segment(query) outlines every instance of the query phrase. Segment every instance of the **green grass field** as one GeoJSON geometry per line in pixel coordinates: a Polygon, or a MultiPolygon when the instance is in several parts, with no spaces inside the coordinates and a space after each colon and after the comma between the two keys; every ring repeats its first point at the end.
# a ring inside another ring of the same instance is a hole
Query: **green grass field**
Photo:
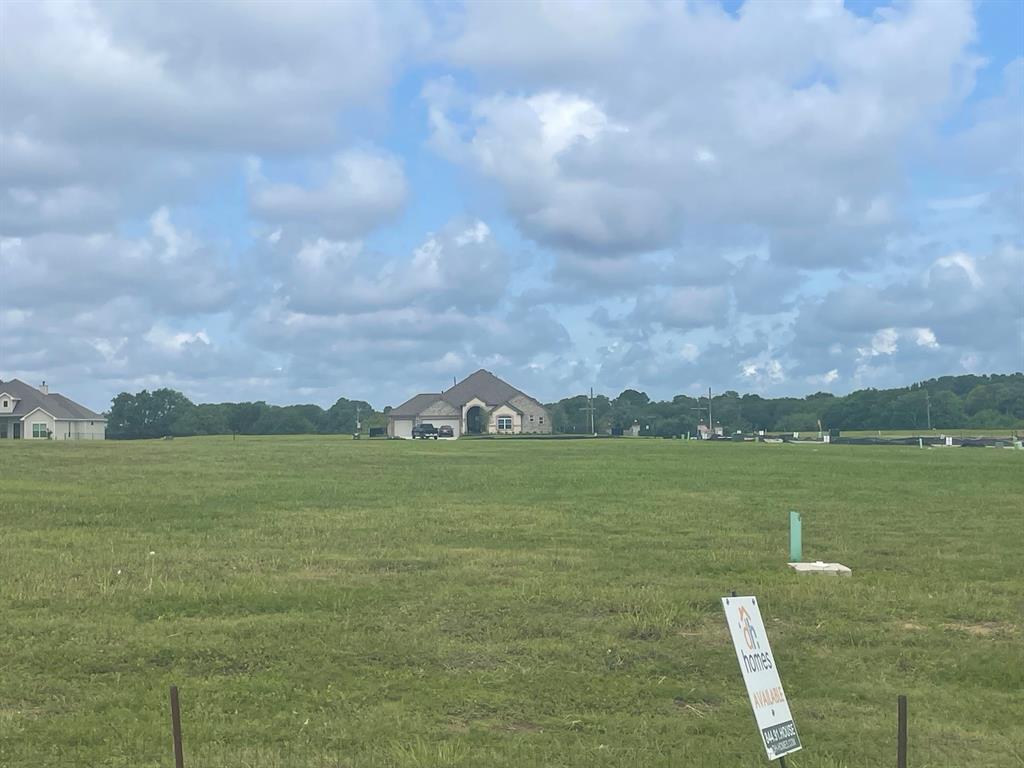
{"type": "Polygon", "coordinates": [[[181,688],[186,766],[408,767],[419,766],[766,766],[718,600],[731,590],[758,596],[805,750],[788,761],[791,768],[893,765],[897,693],[909,695],[911,766],[1024,766],[1022,614],[1024,610],[1024,451],[637,441],[354,441],[336,438],[203,438],[133,443],[0,443],[0,766],[171,766],[167,689],[181,688]],[[853,578],[797,576],[785,568],[789,509],[803,512],[806,557],[838,560],[854,568],[853,578]]]}

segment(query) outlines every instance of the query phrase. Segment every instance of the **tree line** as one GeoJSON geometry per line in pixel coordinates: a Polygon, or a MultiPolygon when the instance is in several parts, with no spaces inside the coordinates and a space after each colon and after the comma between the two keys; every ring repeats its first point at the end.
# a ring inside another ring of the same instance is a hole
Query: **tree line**
{"type": "MultiPolygon", "coordinates": [[[[884,430],[927,429],[930,424],[934,429],[1024,428],[1024,373],[1002,375],[978,375],[946,376],[895,389],[862,389],[840,397],[822,391],[805,397],[762,398],[758,395],[726,391],[711,397],[712,420],[727,433],[763,430],[770,432],[816,431],[820,428],[846,430],[884,430]]],[[[700,422],[707,423],[708,398],[679,395],[667,401],[652,401],[644,392],[628,389],[613,399],[596,395],[593,402],[596,432],[603,433],[638,425],[644,435],[677,436],[695,432],[700,422]]],[[[586,395],[578,395],[547,406],[555,432],[590,433],[590,408],[586,395]]]]}
{"type": "Polygon", "coordinates": [[[351,434],[356,431],[357,421],[364,432],[371,427],[383,427],[386,423],[385,415],[375,412],[368,402],[340,398],[326,410],[315,404],[279,406],[258,402],[195,404],[180,392],[170,389],[158,389],[151,392],[144,390],[136,394],[122,393],[114,398],[108,415],[107,436],[114,439],[134,439],[180,436],[240,434],[257,435],[308,434],[351,434]]]}
{"type": "MultiPolygon", "coordinates": [[[[768,398],[729,391],[714,395],[710,403],[713,421],[726,432],[765,430],[769,432],[817,431],[819,424],[825,429],[866,430],[943,429],[1024,429],[1024,373],[1011,374],[947,376],[895,389],[862,389],[840,397],[822,391],[802,398],[768,398]]],[[[260,402],[196,404],[176,390],[161,389],[133,394],[123,393],[114,398],[108,416],[107,436],[116,439],[228,434],[352,434],[358,423],[362,431],[386,425],[388,408],[378,412],[367,402],[340,398],[327,410],[313,404],[278,406],[260,402]]],[[[653,401],[643,392],[628,388],[613,399],[600,394],[593,399],[595,429],[603,434],[638,425],[643,435],[677,436],[695,432],[698,424],[707,420],[708,396],[678,395],[667,401],[653,401]]],[[[590,433],[590,404],[586,395],[577,395],[546,405],[555,433],[590,433]]]]}

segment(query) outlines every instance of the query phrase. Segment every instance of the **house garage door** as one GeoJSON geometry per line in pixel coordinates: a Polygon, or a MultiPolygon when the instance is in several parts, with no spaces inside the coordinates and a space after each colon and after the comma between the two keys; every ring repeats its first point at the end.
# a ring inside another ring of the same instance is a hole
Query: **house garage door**
{"type": "Polygon", "coordinates": [[[393,422],[393,436],[399,438],[411,438],[412,436],[413,419],[395,419],[393,422]]]}
{"type": "Polygon", "coordinates": [[[455,437],[460,437],[460,419],[456,417],[454,418],[440,418],[434,417],[429,419],[425,418],[421,419],[422,422],[433,424],[437,429],[443,426],[450,426],[452,429],[455,437]]]}

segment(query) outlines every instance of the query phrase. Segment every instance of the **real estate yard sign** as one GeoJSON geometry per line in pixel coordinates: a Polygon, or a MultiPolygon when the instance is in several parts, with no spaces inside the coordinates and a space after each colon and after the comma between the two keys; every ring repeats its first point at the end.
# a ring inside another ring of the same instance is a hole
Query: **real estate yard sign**
{"type": "Polygon", "coordinates": [[[758,606],[754,597],[722,597],[726,618],[758,727],[769,759],[774,760],[802,748],[783,689],[758,606]]]}

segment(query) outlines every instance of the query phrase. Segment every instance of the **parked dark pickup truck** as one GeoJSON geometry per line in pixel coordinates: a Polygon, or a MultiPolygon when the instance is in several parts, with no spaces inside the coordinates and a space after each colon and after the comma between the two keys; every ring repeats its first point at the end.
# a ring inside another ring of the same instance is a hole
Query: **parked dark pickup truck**
{"type": "Polygon", "coordinates": [[[419,438],[424,439],[438,439],[438,430],[433,424],[427,423],[423,423],[414,426],[412,430],[412,435],[413,439],[419,438]]]}

